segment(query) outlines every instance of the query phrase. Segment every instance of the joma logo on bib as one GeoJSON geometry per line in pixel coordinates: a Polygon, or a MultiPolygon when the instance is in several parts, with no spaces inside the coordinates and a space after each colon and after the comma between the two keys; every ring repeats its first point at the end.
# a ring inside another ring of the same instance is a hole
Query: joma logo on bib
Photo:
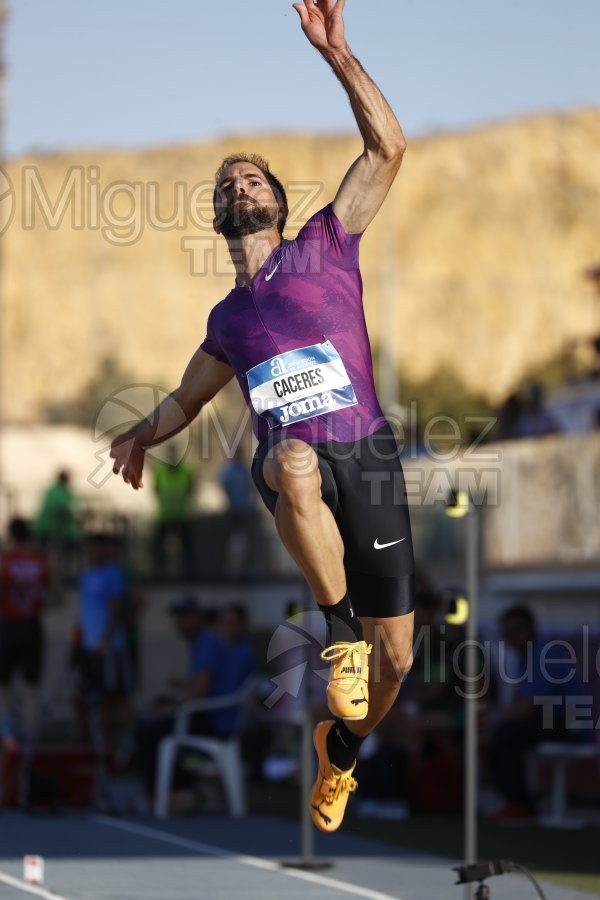
{"type": "Polygon", "coordinates": [[[247,374],[251,402],[256,412],[266,418],[271,428],[288,425],[292,423],[357,404],[356,396],[342,360],[331,343],[327,341],[321,344],[317,344],[280,354],[250,369],[247,374]]]}
{"type": "Polygon", "coordinates": [[[300,401],[296,401],[280,408],[279,424],[286,425],[293,421],[299,421],[306,418],[321,414],[331,410],[334,401],[330,393],[325,393],[300,401]]]}

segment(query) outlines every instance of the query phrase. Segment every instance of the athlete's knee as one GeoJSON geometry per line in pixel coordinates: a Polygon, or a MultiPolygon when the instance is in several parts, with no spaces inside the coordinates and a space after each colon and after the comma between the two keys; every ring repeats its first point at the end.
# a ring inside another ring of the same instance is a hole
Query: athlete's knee
{"type": "Polygon", "coordinates": [[[374,675],[376,680],[381,684],[391,689],[398,689],[409,673],[413,662],[412,651],[401,652],[390,652],[383,649],[375,663],[374,675]]]}
{"type": "Polygon", "coordinates": [[[312,502],[319,495],[320,479],[317,456],[310,446],[299,440],[289,440],[278,443],[265,463],[264,470],[264,477],[271,488],[276,491],[284,501],[295,505],[302,506],[312,502]]]}
{"type": "Polygon", "coordinates": [[[406,679],[410,672],[414,661],[412,649],[405,654],[400,656],[396,663],[396,670],[398,674],[400,682],[401,683],[406,679]]]}

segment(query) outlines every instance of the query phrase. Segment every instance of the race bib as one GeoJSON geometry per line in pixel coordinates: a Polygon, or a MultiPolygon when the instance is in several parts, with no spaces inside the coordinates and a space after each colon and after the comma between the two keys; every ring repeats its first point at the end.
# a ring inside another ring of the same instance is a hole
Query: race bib
{"type": "Polygon", "coordinates": [[[252,406],[256,412],[267,420],[270,428],[284,426],[350,406],[357,405],[358,401],[343,362],[330,340],[325,342],[282,353],[250,369],[246,374],[252,406]]]}

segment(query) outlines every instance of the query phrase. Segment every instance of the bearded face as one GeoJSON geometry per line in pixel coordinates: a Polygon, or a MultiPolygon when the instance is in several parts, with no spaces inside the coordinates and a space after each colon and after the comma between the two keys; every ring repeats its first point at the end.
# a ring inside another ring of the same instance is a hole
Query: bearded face
{"type": "Polygon", "coordinates": [[[239,238],[265,230],[271,229],[277,226],[279,212],[278,207],[271,205],[263,205],[248,197],[243,195],[229,198],[227,204],[221,207],[218,222],[220,232],[226,238],[239,238]]]}

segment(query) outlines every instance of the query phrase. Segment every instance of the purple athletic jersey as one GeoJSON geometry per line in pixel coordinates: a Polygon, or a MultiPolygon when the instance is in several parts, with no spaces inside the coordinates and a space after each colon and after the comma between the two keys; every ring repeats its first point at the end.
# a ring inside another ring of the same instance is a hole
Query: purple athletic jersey
{"type": "Polygon", "coordinates": [[[371,354],[362,301],[362,281],[359,270],[358,253],[360,235],[348,234],[329,205],[309,219],[294,241],[284,241],[273,250],[250,285],[237,286],[210,312],[202,350],[233,368],[252,415],[254,434],[262,441],[275,429],[313,444],[326,441],[358,441],[381,427],[385,421],[375,393],[371,354]]]}

